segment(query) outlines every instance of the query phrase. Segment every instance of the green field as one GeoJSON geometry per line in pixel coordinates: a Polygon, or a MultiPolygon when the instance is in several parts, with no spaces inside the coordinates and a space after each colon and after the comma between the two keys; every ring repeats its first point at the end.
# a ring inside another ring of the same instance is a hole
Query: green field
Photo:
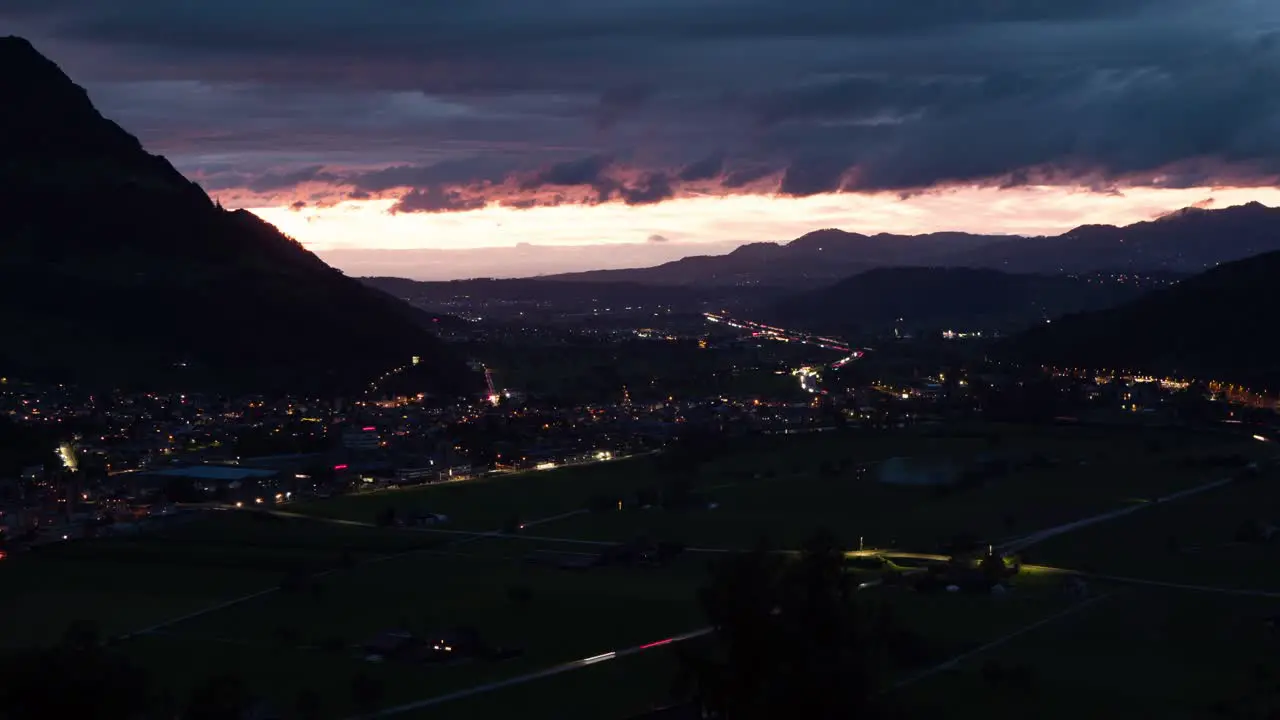
{"type": "Polygon", "coordinates": [[[1035,561],[1100,573],[1135,577],[1168,582],[1211,585],[1280,592],[1280,544],[1236,542],[1237,530],[1247,521],[1280,522],[1280,478],[1271,475],[1210,491],[1188,503],[1158,503],[1117,524],[1106,524],[1049,541],[1035,550],[1035,561]]]}
{"type": "MultiPolygon", "coordinates": [[[[1099,574],[1113,579],[1090,579],[1094,596],[1105,596],[1097,605],[995,648],[963,666],[919,682],[902,695],[910,709],[922,716],[938,716],[960,706],[977,716],[992,718],[1076,718],[1105,709],[1107,716],[1179,718],[1228,717],[1273,717],[1280,708],[1279,636],[1269,623],[1280,608],[1280,547],[1274,542],[1236,542],[1236,531],[1245,520],[1270,522],[1280,509],[1280,476],[1271,468],[1252,479],[1242,479],[1185,500],[1149,503],[1139,512],[1050,539],[1028,551],[1036,562],[1099,574]],[[993,678],[1007,675],[1010,668],[1027,668],[1033,681],[1028,688],[993,678]]],[[[1264,459],[1274,451],[1264,444],[1254,455],[1264,459]]],[[[1231,474],[1216,470],[1209,479],[1231,474]]]]}
{"type": "Polygon", "coordinates": [[[450,518],[450,528],[484,531],[498,529],[511,517],[533,520],[584,508],[591,496],[609,488],[630,487],[650,482],[659,472],[650,455],[582,466],[544,471],[530,471],[498,475],[473,480],[443,483],[404,489],[382,491],[290,505],[289,511],[322,517],[371,522],[386,508],[443,513],[450,518]]]}
{"type": "MultiPolygon", "coordinates": [[[[900,693],[904,703],[920,717],[946,716],[960,708],[976,717],[1007,719],[1034,717],[1066,720],[1096,714],[1108,717],[1203,718],[1223,716],[1214,707],[1224,700],[1239,704],[1261,687],[1267,688],[1272,712],[1280,706],[1275,701],[1276,654],[1280,640],[1263,622],[1276,611],[1275,601],[1170,591],[1106,589],[1116,593],[1077,614],[1013,640],[956,669],[916,683],[900,693]],[[989,680],[985,673],[991,663],[1005,669],[1025,666],[1033,679],[1029,688],[989,680]]],[[[1230,715],[1236,717],[1271,717],[1265,713],[1230,715]]]]}
{"type": "MultiPolygon", "coordinates": [[[[929,429],[870,435],[851,433],[759,438],[687,469],[699,490],[720,504],[716,510],[582,512],[588,498],[601,492],[631,497],[637,489],[660,486],[673,471],[656,457],[344,498],[289,507],[314,518],[273,518],[245,512],[221,512],[147,536],[56,545],[2,563],[0,583],[20,590],[0,598],[4,645],[52,642],[75,620],[93,620],[107,636],[126,634],[253,593],[260,595],[121,642],[117,647],[178,691],[232,667],[258,692],[286,709],[302,691],[319,692],[330,717],[351,715],[351,678],[363,673],[382,683],[384,706],[424,699],[689,631],[704,624],[696,597],[716,552],[690,552],[668,567],[564,570],[525,561],[533,549],[596,553],[600,542],[645,536],[715,549],[748,547],[765,535],[779,548],[793,548],[819,528],[832,529],[845,543],[926,551],[951,534],[966,532],[989,538],[1019,534],[1135,503],[1150,506],[1135,514],[1053,539],[1031,550],[1037,563],[1153,579],[1269,588],[1276,584],[1271,546],[1227,546],[1242,518],[1268,519],[1278,506],[1267,477],[1168,504],[1148,501],[1222,476],[1222,471],[1186,462],[1207,455],[1266,453],[1268,445],[1221,436],[1194,437],[1168,430],[977,426],[945,433],[929,429]],[[426,631],[474,625],[490,643],[524,650],[517,659],[429,667],[368,663],[353,648],[388,630],[426,631]],[[898,455],[946,457],[958,460],[1039,453],[1040,461],[962,491],[886,486],[853,471],[854,465],[898,455]],[[554,518],[513,538],[341,525],[330,519],[370,521],[385,507],[422,509],[450,515],[452,529],[492,531],[514,515],[525,521],[554,518]],[[1176,531],[1184,551],[1171,554],[1167,538],[1176,531]]],[[[1119,586],[1119,594],[1088,610],[1019,638],[947,673],[922,680],[907,693],[911,706],[932,717],[959,696],[998,717],[1018,717],[1033,700],[986,688],[980,669],[986,658],[1035,667],[1039,703],[1077,681],[1125,708],[1158,691],[1158,675],[1194,675],[1195,656],[1188,648],[1151,652],[1142,643],[1201,611],[1213,616],[1183,634],[1209,652],[1225,652],[1240,628],[1257,628],[1267,605],[1261,601],[1119,586]],[[1147,662],[1153,666],[1147,686],[1114,680],[1115,671],[1147,662]],[[1100,661],[1089,654],[1114,652],[1125,661],[1100,661]]],[[[670,651],[654,651],[422,710],[421,717],[498,717],[517,707],[525,718],[620,718],[666,701],[676,664],[670,651]]],[[[1060,590],[1061,575],[1025,574],[1008,596],[924,595],[893,586],[866,591],[869,603],[887,603],[902,624],[927,638],[930,656],[942,660],[1060,612],[1075,601],[1060,590]]],[[[1215,681],[1195,702],[1229,691],[1239,663],[1223,663],[1205,676],[1215,681]]],[[[1090,698],[1075,696],[1058,707],[1083,708],[1090,698]]],[[[1252,663],[1252,644],[1231,657],[1252,663]]]]}
{"type": "Polygon", "coordinates": [[[804,435],[780,452],[775,442],[700,469],[700,484],[719,506],[716,510],[679,512],[633,509],[599,515],[580,515],[556,524],[556,534],[577,538],[620,541],[641,535],[709,547],[748,548],[764,537],[777,546],[794,547],[821,526],[851,545],[927,549],[961,532],[992,540],[1029,533],[1064,522],[1145,501],[1218,478],[1221,473],[1185,464],[1186,459],[1208,453],[1258,453],[1257,442],[1215,437],[1190,442],[1188,438],[1132,430],[1100,432],[1091,429],[1047,428],[1037,431],[994,427],[999,440],[993,443],[990,436],[911,433],[841,439],[804,435]],[[895,456],[946,457],[960,462],[1007,453],[1016,448],[1016,454],[1041,454],[1052,466],[1017,469],[975,488],[942,493],[933,488],[890,486],[847,472],[833,476],[821,473],[822,462],[871,461],[895,456]],[[734,480],[763,469],[770,477],[734,480]]]}

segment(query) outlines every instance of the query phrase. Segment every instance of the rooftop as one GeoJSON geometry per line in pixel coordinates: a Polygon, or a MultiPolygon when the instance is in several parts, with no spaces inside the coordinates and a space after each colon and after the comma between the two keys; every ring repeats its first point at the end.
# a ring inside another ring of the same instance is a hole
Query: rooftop
{"type": "Polygon", "coordinates": [[[171,477],[178,477],[225,481],[235,481],[256,478],[270,477],[276,475],[276,471],[272,470],[227,466],[203,465],[181,466],[171,467],[146,473],[146,475],[171,477]]]}

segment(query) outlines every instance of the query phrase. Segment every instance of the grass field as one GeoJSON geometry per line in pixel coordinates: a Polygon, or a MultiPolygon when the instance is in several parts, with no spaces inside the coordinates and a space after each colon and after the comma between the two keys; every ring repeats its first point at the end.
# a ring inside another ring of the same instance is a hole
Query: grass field
{"type": "MultiPolygon", "coordinates": [[[[1094,715],[1116,717],[1204,718],[1221,716],[1214,707],[1223,701],[1239,702],[1264,685],[1275,700],[1276,657],[1280,639],[1264,626],[1264,619],[1275,612],[1274,601],[1179,592],[1123,589],[1078,614],[1013,640],[952,671],[920,681],[901,694],[904,703],[922,717],[947,717],[962,707],[966,716],[1006,719],[1033,717],[1063,719],[1094,715]],[[987,678],[991,664],[1006,669],[1022,666],[1030,669],[1031,687],[1017,687],[987,678]]],[[[1270,717],[1265,713],[1230,715],[1236,717],[1270,717]]]]}
{"type": "MultiPolygon", "coordinates": [[[[1252,479],[1242,479],[1180,502],[1150,503],[1140,512],[1051,539],[1031,549],[1035,561],[1114,577],[1167,583],[1160,585],[1092,579],[1094,593],[1108,595],[1096,607],[1013,640],[963,666],[918,683],[902,696],[910,709],[922,716],[944,716],[958,708],[986,718],[1076,718],[1105,709],[1107,716],[1179,718],[1230,717],[1273,717],[1280,708],[1280,637],[1270,623],[1280,608],[1280,553],[1274,543],[1236,543],[1236,529],[1246,520],[1270,522],[1280,513],[1280,477],[1273,468],[1252,479]],[[1027,668],[1033,681],[1025,687],[997,679],[1017,667],[1027,668]]],[[[1265,458],[1272,450],[1263,444],[1256,455],[1265,458]]]]}
{"type": "Polygon", "coordinates": [[[300,503],[289,506],[291,511],[323,517],[373,522],[385,508],[443,513],[449,517],[451,528],[485,531],[499,528],[512,516],[525,520],[545,517],[585,507],[590,497],[605,488],[638,486],[651,480],[657,472],[650,455],[634,458],[547,471],[528,471],[473,480],[445,483],[300,503]]]}
{"type": "MultiPolygon", "coordinates": [[[[695,596],[715,553],[689,553],[667,568],[603,568],[574,572],[524,562],[535,548],[594,553],[595,546],[550,540],[626,540],[640,535],[717,548],[746,547],[765,534],[779,547],[793,547],[823,526],[847,543],[925,550],[957,531],[992,537],[1015,534],[1147,500],[1214,479],[1217,472],[1185,462],[1195,455],[1263,452],[1266,445],[1217,436],[1194,438],[1171,431],[982,426],[947,433],[925,430],[873,435],[835,434],[761,439],[693,469],[697,487],[719,502],[719,509],[676,512],[657,510],[568,515],[600,491],[624,494],[661,484],[665,466],[651,458],[331,500],[292,507],[317,519],[261,519],[249,513],[225,512],[139,538],[98,540],[54,546],[3,562],[0,583],[23,590],[0,598],[2,642],[12,645],[52,641],[74,620],[94,620],[107,636],[127,633],[258,591],[263,595],[125,641],[118,647],[178,689],[232,667],[280,707],[288,708],[303,689],[319,692],[333,718],[351,714],[351,678],[363,673],[383,683],[386,705],[427,698],[695,629],[704,623],[695,596]],[[945,493],[925,488],[892,487],[828,467],[911,454],[967,459],[1011,452],[1043,454],[1054,462],[1021,470],[978,487],[945,493]],[[525,650],[516,659],[429,667],[366,663],[352,648],[387,630],[427,630],[474,624],[491,643],[525,650]],[[338,525],[325,519],[371,520],[387,506],[444,512],[452,527],[490,532],[514,514],[523,520],[556,517],[515,539],[338,525]],[[281,582],[315,572],[323,575],[284,591],[281,582]]],[[[1198,601],[1152,589],[1124,591],[1097,607],[992,650],[991,658],[1035,666],[1039,702],[1068,687],[1070,676],[1122,707],[1139,707],[1144,691],[1110,676],[1150,661],[1152,685],[1161,673],[1190,678],[1197,657],[1188,644],[1149,658],[1143,642],[1188,643],[1221,653],[1246,629],[1259,627],[1265,603],[1209,596],[1198,601]],[[1114,649],[1125,663],[1089,658],[1114,649]],[[1213,616],[1198,626],[1192,618],[1199,611],[1213,616]]],[[[1267,547],[1224,547],[1242,518],[1268,519],[1279,508],[1265,478],[1178,503],[1152,503],[1140,513],[1062,536],[1033,549],[1035,562],[1184,582],[1250,581],[1269,557],[1267,547]],[[1184,547],[1216,548],[1171,554],[1166,546],[1174,527],[1184,547]]],[[[643,654],[432,708],[421,717],[497,717],[516,707],[525,718],[620,718],[665,701],[676,663],[666,651],[643,654]]],[[[972,648],[1069,607],[1056,578],[1026,576],[1008,597],[927,596],[894,587],[868,591],[869,602],[887,603],[901,623],[925,636],[940,658],[972,648]]],[[[919,683],[910,693],[912,706],[935,713],[956,696],[993,704],[989,715],[1012,718],[1031,707],[1032,697],[986,690],[978,661],[919,683]]],[[[1223,664],[1222,682],[1195,702],[1227,690],[1239,669],[1223,664]]],[[[1241,644],[1237,657],[1247,665],[1254,646],[1241,644]]]]}
{"type": "Polygon", "coordinates": [[[1035,549],[1035,561],[1093,572],[1178,583],[1211,585],[1280,592],[1280,545],[1273,543],[1236,543],[1237,529],[1246,521],[1280,522],[1280,477],[1266,476],[1254,480],[1242,481],[1204,494],[1191,503],[1156,504],[1131,518],[1115,524],[1105,524],[1047,542],[1035,549]]]}
{"type": "Polygon", "coordinates": [[[816,435],[797,440],[795,447],[783,452],[768,447],[707,466],[703,486],[713,486],[750,468],[769,468],[773,477],[742,481],[708,493],[720,506],[713,511],[673,512],[634,509],[617,513],[575,516],[557,525],[557,532],[568,537],[618,541],[641,535],[704,546],[743,548],[765,538],[782,547],[794,547],[820,526],[833,532],[847,544],[880,547],[931,548],[961,532],[992,540],[1027,533],[1074,519],[1142,502],[1215,479],[1219,475],[1185,463],[1187,458],[1206,453],[1257,453],[1256,443],[1215,437],[1192,443],[1183,437],[1128,431],[1101,433],[1091,429],[1047,428],[1037,433],[1021,428],[1006,428],[995,446],[987,435],[932,436],[919,433],[860,438],[840,443],[816,435]],[[952,457],[960,462],[1001,452],[1001,448],[1015,448],[1019,454],[1042,453],[1054,466],[1020,469],[976,488],[942,493],[935,488],[892,486],[847,473],[833,477],[820,472],[821,463],[842,460],[870,461],[901,455],[952,457]]]}

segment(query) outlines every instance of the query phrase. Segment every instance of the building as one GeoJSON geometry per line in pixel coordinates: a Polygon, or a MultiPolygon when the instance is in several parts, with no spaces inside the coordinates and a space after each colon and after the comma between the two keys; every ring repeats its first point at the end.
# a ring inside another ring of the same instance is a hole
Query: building
{"type": "Polygon", "coordinates": [[[343,431],[341,440],[343,448],[351,450],[375,450],[380,447],[381,439],[378,429],[374,426],[364,426],[359,428],[349,428],[343,431]]]}
{"type": "Polygon", "coordinates": [[[911,486],[947,486],[956,484],[960,478],[959,470],[955,463],[945,459],[926,457],[892,457],[877,465],[875,477],[879,482],[892,485],[911,486]]]}
{"type": "Polygon", "coordinates": [[[424,483],[437,479],[438,471],[433,463],[424,467],[399,468],[395,470],[395,484],[407,484],[424,483]]]}

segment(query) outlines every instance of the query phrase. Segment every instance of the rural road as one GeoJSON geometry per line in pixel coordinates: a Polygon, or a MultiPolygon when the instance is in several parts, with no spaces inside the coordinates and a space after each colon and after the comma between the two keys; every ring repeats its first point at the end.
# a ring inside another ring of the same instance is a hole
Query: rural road
{"type": "Polygon", "coordinates": [[[1153,502],[1133,505],[1047,528],[1017,539],[995,546],[998,552],[1006,554],[1022,550],[1051,538],[1100,523],[1129,515],[1150,507],[1156,506],[1195,495],[1233,483],[1235,478],[1225,478],[1200,485],[1157,498],[1153,502]]]}
{"type": "Polygon", "coordinates": [[[476,695],[487,693],[496,690],[537,680],[643,652],[652,649],[682,642],[707,635],[712,632],[712,628],[707,627],[660,640],[619,650],[604,653],[555,665],[545,669],[422,700],[387,708],[372,714],[352,717],[347,720],[363,720],[393,716],[476,695]]]}
{"type": "MultiPolygon", "coordinates": [[[[116,640],[125,640],[157,631],[196,618],[279,592],[280,586],[275,586],[235,598],[128,633],[118,636],[116,640]]],[[[486,533],[472,533],[467,536],[430,550],[435,551],[450,547],[454,547],[488,537],[496,537],[501,535],[501,529],[486,533]]],[[[407,551],[373,558],[361,563],[357,563],[354,567],[388,561],[427,552],[420,549],[407,551]]],[[[529,521],[524,524],[525,528],[558,520],[587,511],[579,510],[529,521]]],[[[348,569],[344,567],[326,570],[309,576],[314,579],[323,578],[348,569]]],[[[352,521],[335,521],[340,524],[362,525],[352,521]]]]}

